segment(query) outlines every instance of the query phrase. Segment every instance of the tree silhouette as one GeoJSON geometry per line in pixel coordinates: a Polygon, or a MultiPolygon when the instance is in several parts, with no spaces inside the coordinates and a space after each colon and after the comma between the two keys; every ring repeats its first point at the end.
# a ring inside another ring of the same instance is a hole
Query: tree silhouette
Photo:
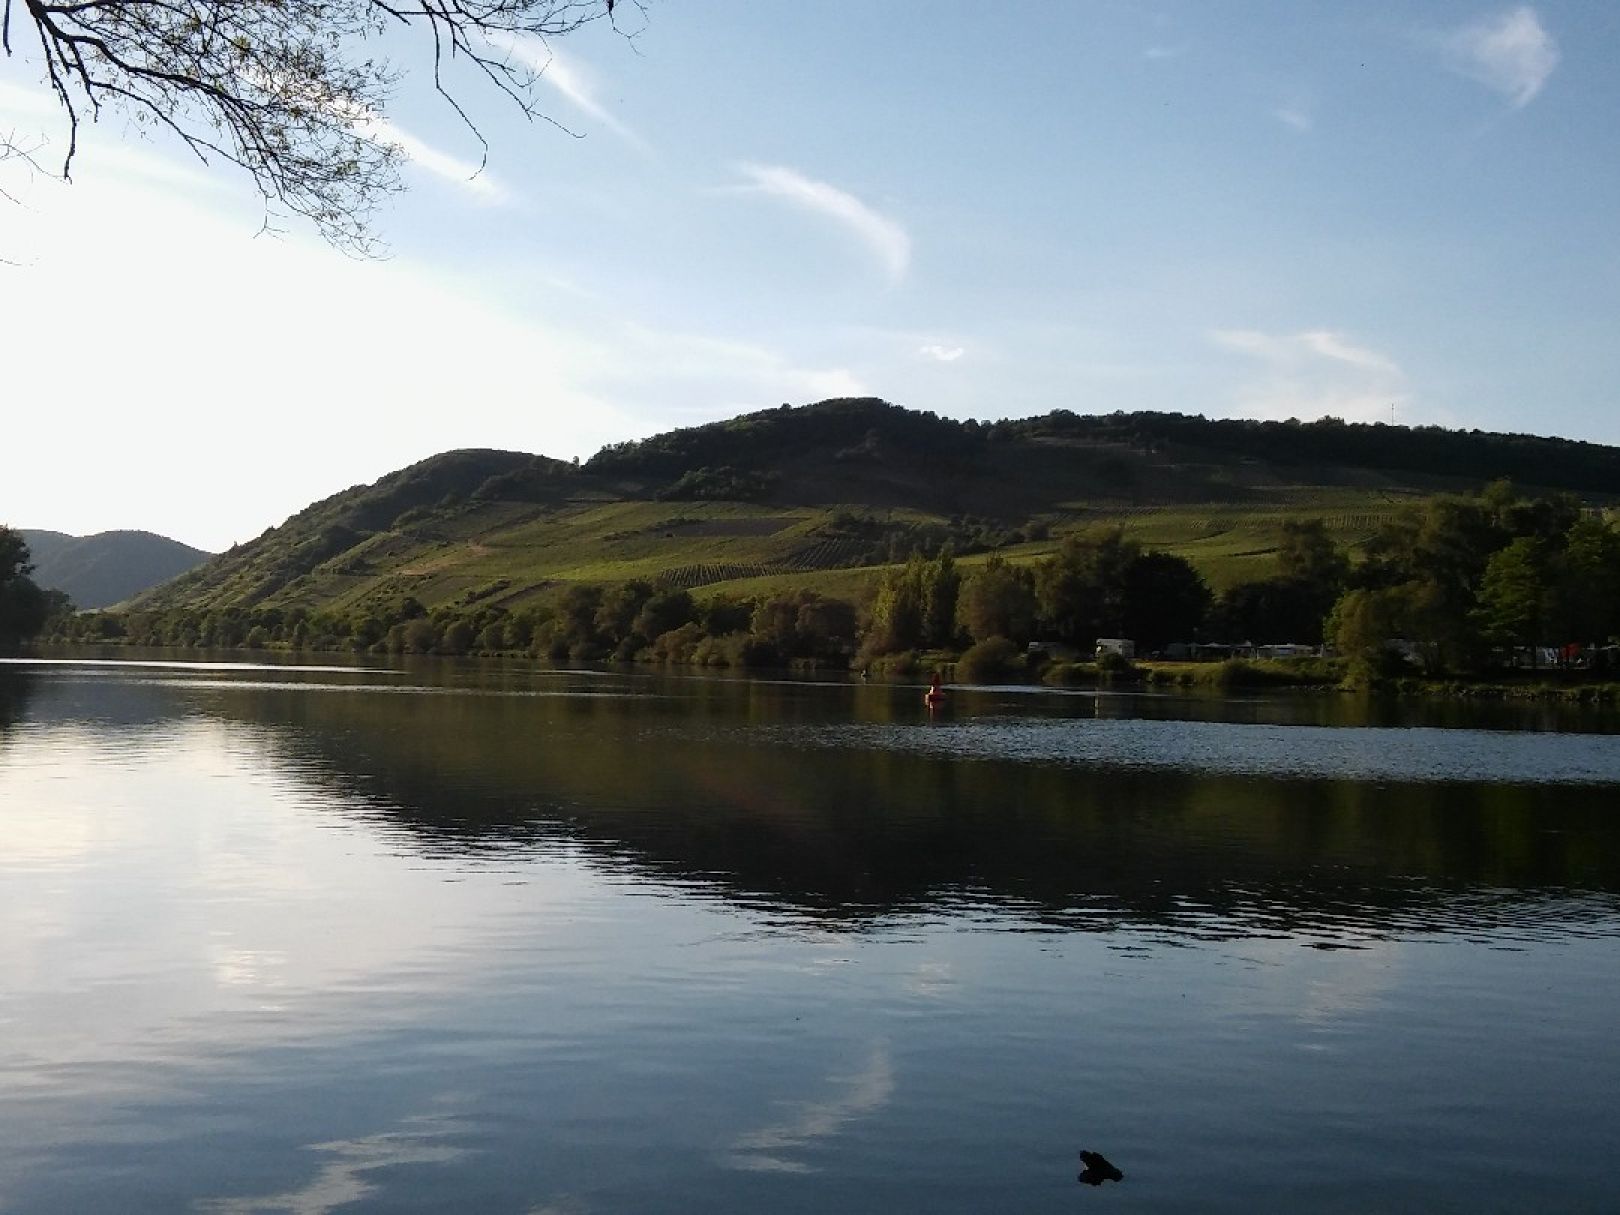
{"type": "Polygon", "coordinates": [[[144,127],[170,131],[206,163],[216,156],[247,171],[266,204],[266,226],[276,206],[307,218],[336,246],[361,253],[376,250],[369,223],[378,201],[398,188],[399,149],[382,118],[385,100],[402,75],[376,52],[385,36],[402,31],[428,43],[433,86],[483,143],[454,92],[448,73],[455,62],[514,102],[526,116],[554,122],[538,111],[534,89],[543,68],[515,51],[519,37],[549,41],[599,19],[614,20],[611,0],[8,0],[0,12],[0,43],[9,58],[17,52],[14,35],[33,32],[46,82],[65,113],[69,135],[61,174],[71,177],[81,123],[117,109],[144,127]]]}

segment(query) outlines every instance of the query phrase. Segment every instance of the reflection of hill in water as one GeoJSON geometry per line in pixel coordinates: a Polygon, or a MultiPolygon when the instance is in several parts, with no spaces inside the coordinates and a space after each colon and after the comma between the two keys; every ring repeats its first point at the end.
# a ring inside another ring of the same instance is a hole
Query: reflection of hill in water
{"type": "MultiPolygon", "coordinates": [[[[341,795],[333,806],[436,854],[565,849],[604,869],[690,885],[720,897],[854,927],[884,914],[974,911],[1072,928],[1155,927],[1180,935],[1304,935],[1332,945],[1367,935],[1462,931],[1614,933],[1620,911],[1620,825],[1612,813],[1613,787],[1361,783],[947,759],[892,750],[798,749],[782,725],[823,723],[847,702],[806,687],[681,681],[680,697],[362,694],[217,686],[182,695],[189,707],[257,727],[278,761],[341,795]]],[[[866,721],[898,710],[887,689],[856,689],[866,721]]],[[[125,687],[117,696],[174,698],[172,689],[125,687]]]]}

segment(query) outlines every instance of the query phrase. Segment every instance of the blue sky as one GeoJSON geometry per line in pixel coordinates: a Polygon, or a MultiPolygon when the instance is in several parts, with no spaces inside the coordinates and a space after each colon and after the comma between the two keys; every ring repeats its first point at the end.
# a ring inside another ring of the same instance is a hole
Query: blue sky
{"type": "MultiPolygon", "coordinates": [[[[473,177],[479,146],[416,74],[398,90],[387,117],[411,156],[409,187],[377,220],[392,256],[363,264],[331,251],[295,222],[281,239],[256,238],[260,215],[243,181],[105,120],[90,134],[71,187],[1,165],[0,259],[0,328],[15,351],[6,410],[11,441],[38,457],[0,484],[0,521],[72,531],[145,526],[212,549],[250,538],[314,499],[452,446],[503,446],[569,458],[607,443],[766,406],[861,392],[963,418],[1163,408],[1222,416],[1379,418],[1620,441],[1613,401],[1620,378],[1620,160],[1614,153],[1620,6],[1601,3],[1011,2],[1002,4],[653,0],[633,41],[600,24],[556,42],[539,98],[578,138],[522,118],[470,78],[457,90],[492,146],[486,171],[473,177]]],[[[31,62],[0,59],[0,129],[64,138],[31,62]]]]}

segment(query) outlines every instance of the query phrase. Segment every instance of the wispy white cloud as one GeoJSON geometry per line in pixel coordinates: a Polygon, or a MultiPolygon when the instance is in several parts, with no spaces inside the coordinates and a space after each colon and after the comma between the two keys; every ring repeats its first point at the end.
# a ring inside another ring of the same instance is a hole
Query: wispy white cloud
{"type": "Polygon", "coordinates": [[[1308,133],[1314,128],[1314,120],[1308,109],[1300,105],[1286,105],[1273,110],[1273,116],[1280,122],[1299,133],[1308,133]]]}
{"type": "Polygon", "coordinates": [[[396,146],[410,163],[467,191],[484,202],[495,204],[510,201],[509,191],[482,164],[460,158],[435,147],[381,116],[371,116],[357,124],[367,137],[379,143],[396,146]]]}
{"type": "Polygon", "coordinates": [[[1388,420],[1391,406],[1401,407],[1412,399],[1408,378],[1395,360],[1336,331],[1319,329],[1289,334],[1271,334],[1252,329],[1216,330],[1209,337],[1219,348],[1250,357],[1260,364],[1259,374],[1246,374],[1231,396],[1237,411],[1249,417],[1312,419],[1329,415],[1352,421],[1388,420]]]}
{"type": "Polygon", "coordinates": [[[903,278],[909,266],[911,254],[911,239],[905,227],[883,215],[855,196],[830,184],[810,178],[789,167],[742,163],[737,168],[749,182],[742,190],[768,195],[835,221],[860,240],[877,258],[892,282],[903,278]]]}
{"type": "Polygon", "coordinates": [[[1177,58],[1185,53],[1186,47],[1177,45],[1153,45],[1146,48],[1143,53],[1143,57],[1150,61],[1163,61],[1177,58]]]}
{"type": "Polygon", "coordinates": [[[805,401],[872,395],[871,390],[854,372],[842,366],[808,366],[776,350],[742,340],[651,327],[625,321],[615,327],[614,347],[618,365],[598,366],[591,380],[607,395],[620,399],[649,392],[661,408],[689,401],[688,412],[715,419],[780,401],[805,401]]]}
{"type": "Polygon", "coordinates": [[[1520,6],[1453,31],[1442,40],[1446,58],[1450,68],[1508,97],[1516,108],[1528,104],[1541,90],[1559,63],[1559,49],[1532,6],[1520,6]]]}
{"type": "Polygon", "coordinates": [[[536,73],[540,81],[551,87],[579,112],[643,153],[650,151],[649,145],[636,131],[613,114],[598,98],[598,88],[588,68],[562,55],[538,38],[513,36],[500,39],[495,45],[513,59],[536,73]]]}
{"type": "MultiPolygon", "coordinates": [[[[397,149],[409,163],[461,188],[487,203],[501,203],[509,200],[509,193],[487,171],[482,161],[470,161],[438,148],[394,123],[376,110],[336,100],[326,102],[331,117],[347,124],[352,132],[376,144],[397,149]]],[[[246,74],[262,88],[276,92],[277,87],[267,74],[254,70],[246,74]]]]}
{"type": "Polygon", "coordinates": [[[935,343],[922,345],[918,350],[919,355],[939,362],[948,363],[954,362],[962,358],[966,350],[960,346],[947,346],[935,343]]]}
{"type": "Polygon", "coordinates": [[[1367,370],[1397,376],[1401,374],[1400,368],[1389,358],[1369,348],[1353,344],[1337,332],[1325,330],[1313,330],[1300,333],[1295,339],[1308,351],[1318,356],[1367,370]]]}
{"type": "Polygon", "coordinates": [[[60,105],[46,87],[28,88],[0,81],[0,121],[17,116],[32,118],[46,117],[60,119],[64,113],[60,105]]]}

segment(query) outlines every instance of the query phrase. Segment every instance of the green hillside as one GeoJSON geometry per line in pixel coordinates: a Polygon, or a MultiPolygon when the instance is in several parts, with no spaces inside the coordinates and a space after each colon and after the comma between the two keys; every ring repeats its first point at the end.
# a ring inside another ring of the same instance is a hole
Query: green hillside
{"type": "Polygon", "coordinates": [[[1553,439],[1374,425],[1231,422],[1162,414],[1074,415],[1066,412],[992,423],[960,422],[866,398],[775,409],[606,448],[582,466],[515,452],[472,450],[447,452],[328,499],[139,598],[140,608],[294,607],[351,609],[415,598],[427,607],[478,602],[510,607],[564,584],[645,579],[706,594],[801,586],[852,598],[890,562],[950,540],[968,565],[991,550],[1029,560],[1051,551],[1064,531],[1114,522],[1145,544],[1187,556],[1216,588],[1271,573],[1278,528],[1285,517],[1323,517],[1340,542],[1359,542],[1411,498],[1509,476],[1527,488],[1568,491],[1603,501],[1620,491],[1620,449],[1553,439]]]}
{"type": "Polygon", "coordinates": [[[43,588],[65,591],[79,608],[99,608],[115,604],[166,581],[208,559],[209,553],[147,531],[114,530],[81,537],[48,530],[21,529],[35,566],[33,578],[43,588]]]}

